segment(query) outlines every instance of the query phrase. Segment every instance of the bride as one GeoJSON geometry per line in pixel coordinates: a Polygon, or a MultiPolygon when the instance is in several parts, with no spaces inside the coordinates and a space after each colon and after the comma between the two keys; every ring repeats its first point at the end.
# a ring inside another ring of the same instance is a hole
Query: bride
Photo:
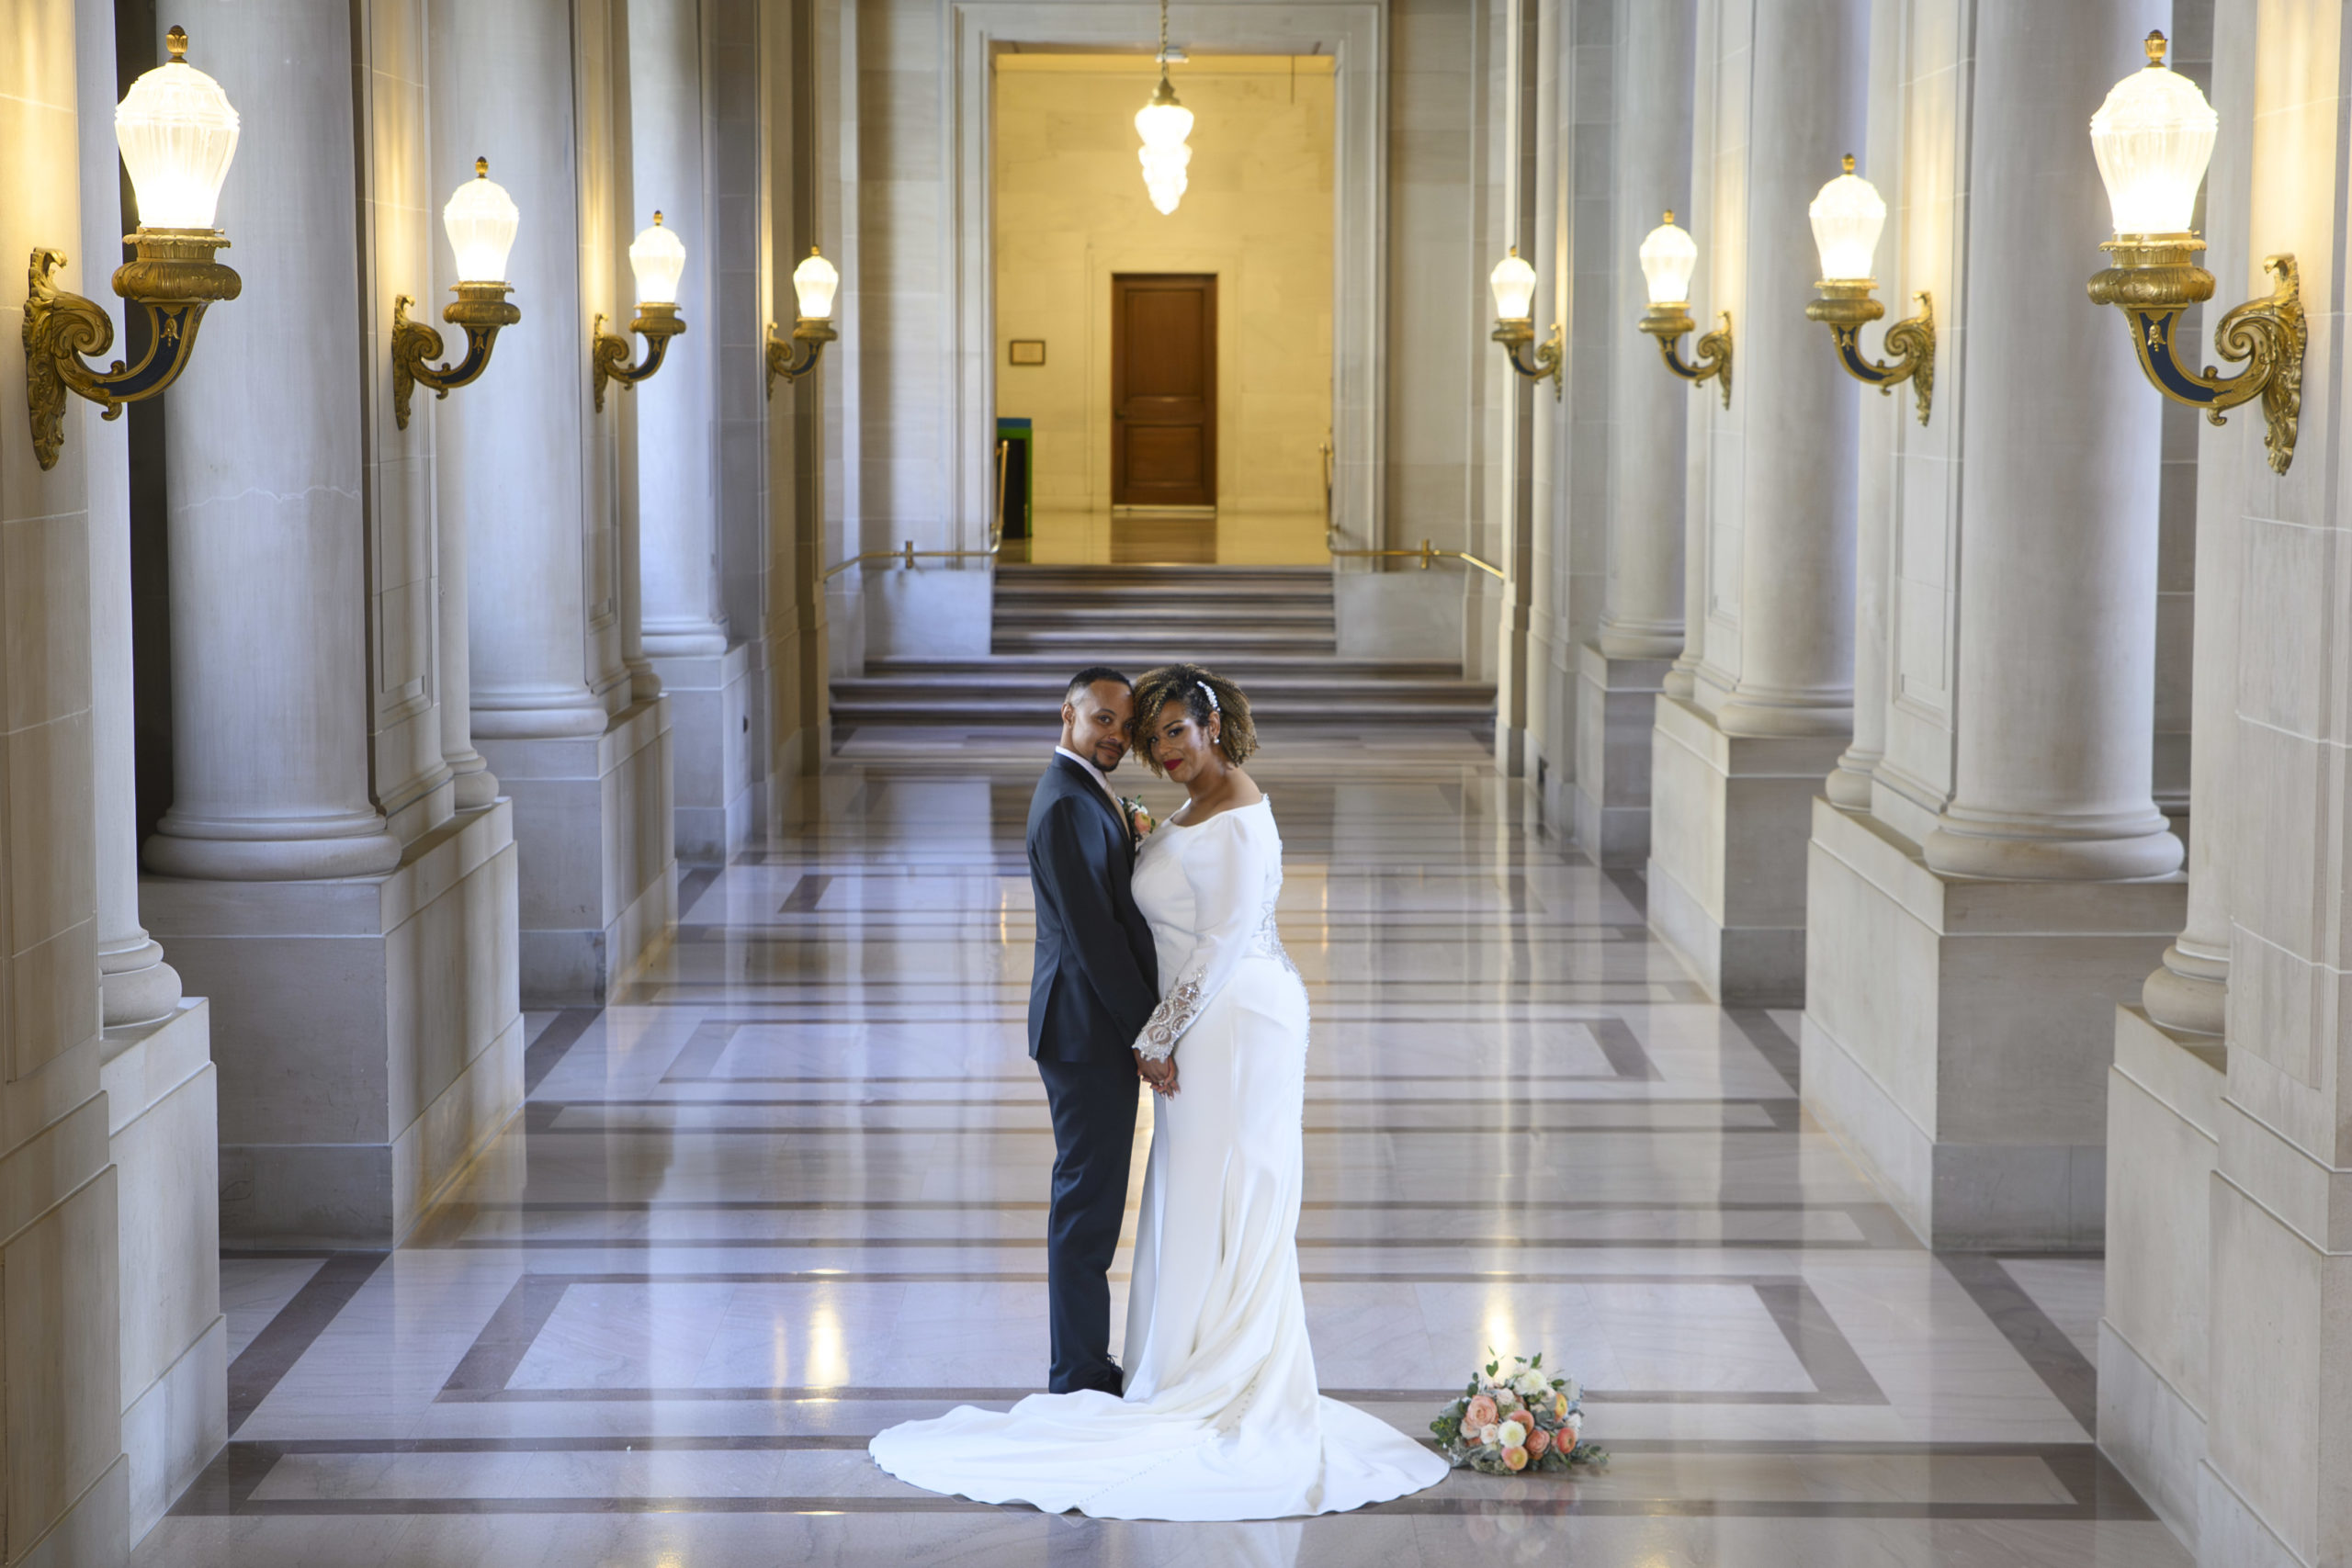
{"type": "Polygon", "coordinates": [[[1269,800],[1240,767],[1256,743],[1246,701],[1235,685],[1195,665],[1150,671],[1136,687],[1135,745],[1153,771],[1187,787],[1188,802],[1144,842],[1134,871],[1134,898],[1151,926],[1166,992],[1134,1048],[1159,1099],[1136,1242],[1125,1341],[1125,1392],[1030,1395],[1003,1414],[967,1407],[880,1432],[869,1448],[880,1467],[926,1490],[1104,1517],[1199,1521],[1259,1519],[1342,1511],[1432,1486],[1447,1472],[1447,1461],[1369,1414],[1320,1396],[1306,1330],[1295,1241],[1301,1200],[1307,995],[1275,931],[1282,847],[1269,800]]]}

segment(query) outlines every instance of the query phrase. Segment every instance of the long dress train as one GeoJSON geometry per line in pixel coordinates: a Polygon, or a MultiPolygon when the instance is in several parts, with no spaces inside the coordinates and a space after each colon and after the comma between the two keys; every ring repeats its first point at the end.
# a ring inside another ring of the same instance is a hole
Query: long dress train
{"type": "Polygon", "coordinates": [[[1261,1519],[1342,1511],[1426,1488],[1446,1474],[1447,1461],[1375,1417],[1318,1393],[1295,1250],[1303,1172],[1302,1120],[1308,1025],[1306,991],[1277,939],[1272,911],[1281,884],[1281,846],[1270,805],[1262,800],[1190,827],[1170,821],[1148,838],[1135,870],[1134,897],[1153,929],[1166,993],[1144,1040],[1179,1043],[1180,1094],[1159,1100],[1137,1229],[1125,1337],[1125,1393],[1033,1394],[1002,1414],[967,1406],[879,1433],[869,1449],[882,1468],[926,1490],[1104,1517],[1179,1520],[1261,1519]]]}

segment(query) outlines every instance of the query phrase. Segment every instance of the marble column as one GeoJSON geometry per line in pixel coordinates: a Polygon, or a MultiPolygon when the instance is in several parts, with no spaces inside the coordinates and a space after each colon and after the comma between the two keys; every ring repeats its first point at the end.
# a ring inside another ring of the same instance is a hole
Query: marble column
{"type": "Polygon", "coordinates": [[[1695,14],[1692,0],[1657,0],[1624,7],[1617,76],[1615,230],[1619,328],[1612,364],[1611,495],[1608,524],[1608,571],[1598,647],[1611,660],[1670,660],[1682,649],[1683,599],[1684,444],[1691,389],[1661,365],[1653,342],[1635,328],[1646,291],[1637,245],[1668,208],[1689,217],[1695,14]]]}
{"type": "Polygon", "coordinates": [[[2048,6],[1989,4],[1980,26],[1968,243],[1969,282],[1960,423],[1969,440],[1968,482],[1962,487],[1953,795],[1924,847],[1928,865],[1945,874],[2003,879],[2090,881],[2156,877],[2178,869],[2183,849],[2152,798],[2160,407],[2110,310],[2052,309],[2045,279],[2078,275],[2108,233],[2108,208],[2094,162],[2070,154],[2085,138],[2077,100],[2092,89],[2101,62],[2127,60],[2144,26],[2135,6],[2048,6]]]}
{"type": "Polygon", "coordinates": [[[1578,649],[1577,755],[1574,807],[1577,840],[1603,865],[1639,865],[1649,851],[1650,728],[1657,697],[1683,643],[1685,448],[1691,389],[1661,365],[1655,344],[1635,327],[1647,293],[1638,257],[1639,243],[1669,208],[1689,218],[1695,27],[1693,0],[1659,0],[1623,8],[1614,73],[1614,176],[1611,266],[1609,488],[1604,599],[1597,640],[1578,649]]]}
{"type": "Polygon", "coordinates": [[[351,59],[348,16],[337,8],[278,2],[195,5],[182,17],[198,40],[190,60],[235,60],[243,135],[218,213],[244,285],[240,301],[209,313],[199,348],[173,392],[166,426],[173,670],[173,801],[143,851],[149,870],[181,878],[270,881],[367,875],[390,870],[401,851],[368,794],[357,312],[355,170],[349,136],[319,132],[351,121],[351,74],[314,63],[351,59]]]}
{"type": "MultiPolygon", "coordinates": [[[[598,736],[610,717],[606,697],[590,682],[591,590],[616,601],[612,577],[592,583],[595,552],[586,535],[582,454],[588,359],[583,337],[592,306],[581,297],[572,37],[567,8],[539,0],[431,0],[429,14],[432,142],[435,167],[458,168],[482,155],[520,208],[520,229],[506,269],[526,324],[501,335],[491,381],[471,389],[464,418],[444,421],[436,430],[439,498],[444,515],[465,519],[473,739],[598,736]]],[[[436,274],[452,264],[445,249],[436,251],[436,274]]]]}
{"type": "MultiPolygon", "coordinates": [[[[1910,560],[1950,572],[1948,595],[1913,594],[1901,655],[1917,696],[1891,716],[1867,811],[1815,804],[1811,823],[1801,1084],[1804,1100],[1917,1231],[1937,1247],[2082,1247],[2103,1242],[2110,1173],[2119,1162],[2172,1183],[2195,1166],[2187,1143],[2145,1137],[2145,1103],[2109,1123],[2110,1070],[2118,1066],[2117,1004],[2133,997],[2185,908],[2178,844],[2154,807],[2151,784],[2161,408],[2135,362],[2124,322],[2077,295],[2108,233],[2108,210],[2080,111],[2127,70],[2162,4],[2052,7],[2034,0],[1979,0],[1970,93],[1959,103],[1939,86],[1948,39],[1930,39],[1898,81],[1907,103],[1900,144],[1922,150],[1966,144],[1960,159],[1920,152],[1899,175],[1923,213],[1921,232],[1965,236],[1956,258],[1928,245],[1908,258],[1907,288],[1931,283],[1953,329],[1941,338],[1934,423],[1904,459],[1910,560]],[[1951,792],[1939,813],[1915,804],[1939,768],[1951,792]],[[1939,538],[1941,516],[1957,516],[1957,542],[1939,538]]],[[[2193,1073],[2163,1076],[2163,1093],[2194,1101],[2193,1073]]]]}
{"type": "Polygon", "coordinates": [[[632,0],[628,10],[631,158],[636,209],[628,221],[642,227],[657,208],[688,249],[677,299],[691,330],[672,343],[662,375],[636,394],[636,439],[644,649],[652,659],[723,653],[729,637],[718,600],[714,478],[716,411],[712,363],[720,326],[710,311],[713,230],[706,213],[700,18],[697,0],[632,0]]]}
{"type": "MultiPolygon", "coordinates": [[[[96,840],[97,939],[104,1023],[109,1028],[152,1022],[170,1015],[182,998],[181,979],[140,921],[130,578],[128,420],[84,420],[74,437],[85,444],[89,478],[93,776],[96,840]]],[[[81,251],[88,276],[109,268],[127,228],[121,208],[120,164],[110,116],[95,108],[79,115],[82,217],[81,251]]],[[[85,105],[104,106],[114,97],[114,17],[111,0],[78,0],[74,7],[81,96],[85,105]]]]}
{"type": "Polygon", "coordinates": [[[1779,0],[1768,6],[1702,7],[1698,29],[1698,78],[1714,102],[1695,108],[1692,232],[1702,253],[1693,312],[1703,322],[1730,312],[1736,350],[1732,407],[1723,410],[1713,382],[1692,396],[1688,540],[1705,554],[1687,566],[1689,686],[1662,671],[1650,737],[1649,921],[1717,998],[1750,1005],[1792,1005],[1806,994],[1807,830],[1813,803],[1850,733],[1858,387],[1840,369],[1825,333],[1803,315],[1819,272],[1805,210],[1819,185],[1862,140],[1869,0],[1779,0]]]}
{"type": "Polygon", "coordinates": [[[632,679],[635,571],[616,445],[628,404],[662,397],[674,367],[632,392],[608,389],[602,416],[592,408],[587,334],[592,312],[628,309],[620,191],[628,187],[626,94],[613,79],[626,43],[619,7],[600,4],[578,10],[547,0],[429,0],[430,138],[436,166],[462,168],[482,155],[520,208],[520,231],[507,267],[524,324],[502,335],[492,372],[468,391],[465,416],[438,425],[438,493],[443,513],[465,522],[473,740],[511,800],[519,863],[520,985],[525,999],[545,1004],[595,1003],[675,913],[668,707],[632,679]]]}
{"type": "Polygon", "coordinates": [[[1803,315],[1820,269],[1805,210],[1819,186],[1861,141],[1868,7],[1864,0],[1783,0],[1756,9],[1748,187],[1747,311],[1736,336],[1739,385],[1751,398],[1745,413],[1739,662],[1736,682],[1713,716],[1725,734],[1758,737],[1846,736],[1851,726],[1853,578],[1859,387],[1839,367],[1821,329],[1803,315]]]}

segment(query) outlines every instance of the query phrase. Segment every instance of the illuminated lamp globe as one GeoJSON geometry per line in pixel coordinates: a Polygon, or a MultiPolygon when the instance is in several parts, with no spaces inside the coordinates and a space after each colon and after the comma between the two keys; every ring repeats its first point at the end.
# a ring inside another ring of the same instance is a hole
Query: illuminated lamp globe
{"type": "Polygon", "coordinates": [[[215,79],[185,62],[187,34],[175,26],[167,36],[171,60],[136,79],[118,107],[115,120],[119,147],[134,188],[141,229],[202,231],[214,230],[218,199],[239,141],[240,117],[215,79]]]}
{"type": "Polygon", "coordinates": [[[1692,237],[1674,222],[1674,214],[1670,209],[1665,212],[1663,222],[1646,236],[1637,253],[1651,305],[1686,304],[1690,297],[1690,281],[1698,261],[1698,251],[1692,237]]]}
{"type": "Polygon", "coordinates": [[[1537,281],[1534,270],[1512,247],[1490,275],[1490,286],[1494,298],[1498,321],[1523,321],[1532,319],[1532,304],[1537,281]]]}
{"type": "Polygon", "coordinates": [[[460,185],[443,209],[443,221],[455,258],[459,280],[464,283],[503,283],[508,259],[519,225],[519,209],[504,188],[488,178],[486,158],[476,159],[476,178],[460,185]]]}
{"type": "Polygon", "coordinates": [[[2171,235],[2189,232],[2197,194],[2215,145],[2219,118],[2196,84],[2162,64],[2166,39],[2157,30],[2146,39],[2148,64],[2118,83],[2091,118],[2089,127],[2096,160],[2108,192],[2115,233],[2121,235],[2171,235]]]}
{"type": "Polygon", "coordinates": [[[1849,153],[1844,160],[1844,173],[1824,185],[1809,207],[1809,216],[1820,260],[1823,281],[1860,281],[1871,278],[1875,249],[1883,228],[1888,209],[1872,185],[1854,175],[1854,158],[1849,153]]]}
{"type": "Polygon", "coordinates": [[[1193,152],[1186,143],[1194,123],[1194,114],[1177,100],[1165,70],[1151,100],[1135,116],[1135,127],[1144,144],[1137,153],[1152,204],[1162,215],[1173,214],[1188,186],[1188,166],[1193,152]]]}
{"type": "Polygon", "coordinates": [[[820,321],[830,319],[840,280],[838,270],[812,246],[810,254],[797,266],[792,275],[792,282],[797,299],[798,314],[803,320],[820,321]]]}
{"type": "Polygon", "coordinates": [[[686,251],[681,241],[664,226],[662,212],[655,211],[653,224],[639,231],[628,253],[637,284],[638,299],[644,304],[675,304],[679,280],[686,265],[686,251]]]}

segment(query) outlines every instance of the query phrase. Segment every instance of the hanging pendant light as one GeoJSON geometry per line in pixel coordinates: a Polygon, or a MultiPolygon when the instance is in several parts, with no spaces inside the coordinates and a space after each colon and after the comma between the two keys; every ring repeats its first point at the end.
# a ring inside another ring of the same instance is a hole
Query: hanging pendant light
{"type": "Polygon", "coordinates": [[[1148,194],[1156,209],[1164,215],[1174,213],[1188,186],[1187,168],[1193,152],[1186,142],[1195,117],[1177,100],[1168,73],[1169,60],[1167,0],[1160,0],[1160,48],[1157,59],[1162,69],[1159,83],[1149,101],[1135,117],[1135,125],[1144,145],[1137,152],[1148,194]]]}

